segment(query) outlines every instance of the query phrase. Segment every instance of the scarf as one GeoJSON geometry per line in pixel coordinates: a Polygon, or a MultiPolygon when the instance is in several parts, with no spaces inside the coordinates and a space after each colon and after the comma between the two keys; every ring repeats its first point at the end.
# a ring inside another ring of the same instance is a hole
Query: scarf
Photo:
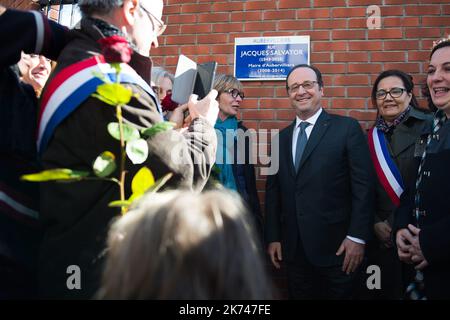
{"type": "Polygon", "coordinates": [[[407,118],[411,109],[411,106],[408,106],[403,112],[398,115],[396,119],[390,124],[389,124],[379,115],[376,121],[376,127],[380,130],[385,133],[389,133],[393,131],[397,125],[407,118]]]}
{"type": "Polygon", "coordinates": [[[133,51],[137,52],[137,49],[134,43],[130,40],[128,36],[119,30],[117,27],[97,18],[87,17],[86,19],[90,20],[101,32],[104,36],[105,37],[109,37],[115,35],[117,35],[127,39],[128,42],[133,51]]]}
{"type": "Polygon", "coordinates": [[[233,173],[233,169],[232,165],[234,162],[234,157],[232,157],[232,153],[229,151],[234,149],[235,135],[238,125],[236,117],[229,117],[223,121],[219,117],[217,120],[215,125],[216,133],[218,137],[218,145],[216,155],[216,167],[220,170],[219,175],[219,180],[226,188],[231,189],[237,191],[237,187],[235,179],[233,173]],[[227,139],[233,139],[232,141],[227,143],[227,139]]]}

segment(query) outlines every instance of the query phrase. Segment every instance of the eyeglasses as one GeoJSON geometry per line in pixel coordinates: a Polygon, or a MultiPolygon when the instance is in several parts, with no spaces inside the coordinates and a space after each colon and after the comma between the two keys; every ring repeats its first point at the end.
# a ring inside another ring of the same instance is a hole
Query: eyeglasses
{"type": "Polygon", "coordinates": [[[300,84],[296,83],[289,87],[287,87],[287,90],[289,94],[292,94],[298,92],[299,88],[302,87],[306,90],[310,90],[314,88],[315,83],[317,83],[317,81],[311,81],[307,80],[309,81],[304,81],[304,82],[300,84]]]}
{"type": "Polygon", "coordinates": [[[389,93],[392,98],[397,98],[401,96],[406,89],[402,88],[399,88],[395,87],[388,91],[387,91],[383,89],[377,91],[375,95],[376,99],[382,100],[386,98],[388,93],[389,93]]]}
{"type": "Polygon", "coordinates": [[[43,56],[36,54],[28,54],[29,58],[34,59],[40,59],[40,57],[43,57],[45,61],[49,62],[50,64],[51,62],[51,60],[43,56]]]}
{"type": "Polygon", "coordinates": [[[140,7],[149,17],[152,23],[157,36],[159,36],[163,34],[167,26],[162,20],[158,18],[144,7],[141,4],[140,7]],[[154,21],[156,21],[157,25],[156,27],[154,21]]]}
{"type": "Polygon", "coordinates": [[[229,90],[224,90],[224,92],[228,93],[235,99],[238,97],[236,96],[240,96],[241,99],[244,100],[245,96],[243,92],[242,92],[237,89],[227,89],[229,90]]]}

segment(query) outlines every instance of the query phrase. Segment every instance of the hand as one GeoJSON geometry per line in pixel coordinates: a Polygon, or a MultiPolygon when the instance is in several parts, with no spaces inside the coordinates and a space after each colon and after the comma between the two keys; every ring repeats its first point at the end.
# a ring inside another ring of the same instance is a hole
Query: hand
{"type": "Polygon", "coordinates": [[[193,120],[199,117],[206,119],[210,123],[211,127],[215,125],[219,111],[218,103],[216,100],[218,93],[214,88],[205,98],[199,101],[197,100],[198,96],[194,94],[190,96],[188,104],[189,112],[192,120],[193,120]]]}
{"type": "Polygon", "coordinates": [[[22,50],[21,57],[21,58],[17,64],[18,67],[22,78],[24,74],[26,74],[31,67],[32,61],[31,62],[31,57],[29,54],[25,54],[22,50]]]}
{"type": "Polygon", "coordinates": [[[280,265],[279,261],[282,261],[281,244],[280,242],[271,242],[268,247],[267,251],[270,257],[272,263],[275,267],[276,269],[280,269],[280,265]]]}
{"type": "Polygon", "coordinates": [[[188,108],[188,104],[183,104],[174,109],[170,117],[169,121],[172,122],[176,123],[176,125],[175,129],[178,129],[183,127],[184,120],[184,113],[188,108]]]}
{"type": "Polygon", "coordinates": [[[374,230],[377,237],[383,244],[385,247],[390,248],[393,246],[392,240],[391,239],[391,235],[392,229],[387,222],[383,221],[384,222],[379,222],[374,224],[374,230]]]}
{"type": "Polygon", "coordinates": [[[398,250],[398,255],[400,260],[406,263],[411,264],[413,263],[411,259],[411,254],[409,250],[410,250],[411,246],[411,241],[413,240],[413,236],[408,229],[404,228],[398,231],[396,235],[396,242],[398,250]]]}
{"type": "Polygon", "coordinates": [[[0,5],[0,15],[2,15],[6,10],[6,8],[4,6],[0,5]]]}
{"type": "Polygon", "coordinates": [[[411,255],[411,259],[413,263],[416,263],[415,269],[418,270],[423,270],[427,265],[428,267],[428,263],[423,254],[420,245],[419,237],[420,231],[421,229],[417,228],[409,223],[408,228],[410,232],[411,232],[414,237],[413,236],[413,241],[411,241],[411,247],[409,251],[411,255]]]}
{"type": "Polygon", "coordinates": [[[345,250],[345,256],[342,271],[348,274],[352,272],[357,271],[356,270],[363,260],[364,252],[364,244],[357,243],[347,238],[345,238],[341,245],[336,253],[337,256],[340,256],[345,250]]]}

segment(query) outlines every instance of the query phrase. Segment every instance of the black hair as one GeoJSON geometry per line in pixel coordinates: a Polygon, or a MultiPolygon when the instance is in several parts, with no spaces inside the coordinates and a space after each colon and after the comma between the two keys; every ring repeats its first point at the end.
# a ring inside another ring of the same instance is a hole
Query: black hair
{"type": "Polygon", "coordinates": [[[412,95],[410,103],[411,106],[416,109],[420,109],[418,102],[415,96],[413,91],[414,87],[413,77],[411,75],[404,72],[400,70],[393,69],[387,70],[380,73],[374,82],[371,94],[371,98],[373,106],[375,107],[377,106],[376,101],[376,94],[378,85],[381,80],[388,77],[392,76],[397,77],[401,79],[405,87],[406,91],[412,95]]]}
{"type": "Polygon", "coordinates": [[[441,48],[448,46],[450,46],[450,36],[449,38],[445,38],[438,40],[439,43],[432,48],[430,55],[430,60],[435,51],[441,48]]]}
{"type": "Polygon", "coordinates": [[[83,16],[92,16],[93,14],[106,15],[110,13],[114,9],[123,5],[123,0],[79,0],[78,4],[81,12],[82,12],[83,16]]]}

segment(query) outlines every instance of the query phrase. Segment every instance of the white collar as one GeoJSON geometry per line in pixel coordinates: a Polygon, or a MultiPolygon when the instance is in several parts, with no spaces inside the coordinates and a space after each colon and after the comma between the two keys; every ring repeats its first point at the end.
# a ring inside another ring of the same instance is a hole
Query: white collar
{"type": "Polygon", "coordinates": [[[301,122],[307,122],[311,124],[311,126],[314,126],[317,121],[317,120],[322,112],[322,108],[321,106],[317,112],[312,116],[309,118],[305,120],[301,120],[297,115],[296,118],[296,123],[295,128],[297,128],[301,122]]]}

